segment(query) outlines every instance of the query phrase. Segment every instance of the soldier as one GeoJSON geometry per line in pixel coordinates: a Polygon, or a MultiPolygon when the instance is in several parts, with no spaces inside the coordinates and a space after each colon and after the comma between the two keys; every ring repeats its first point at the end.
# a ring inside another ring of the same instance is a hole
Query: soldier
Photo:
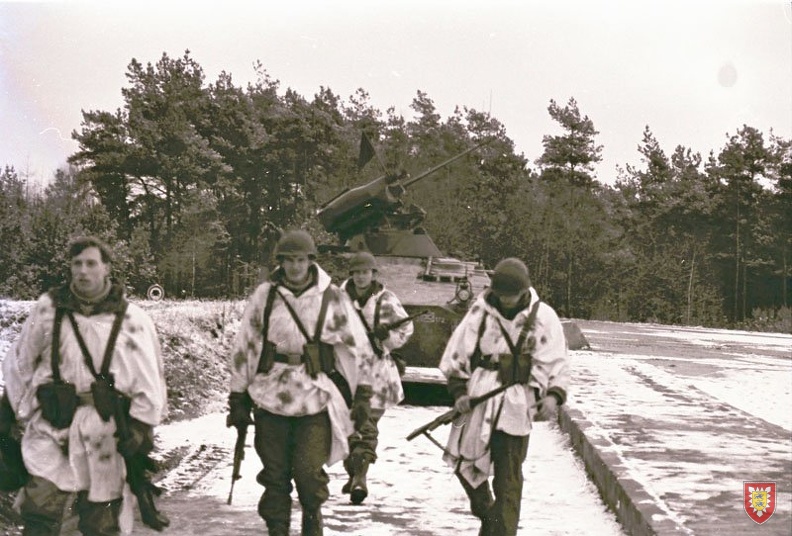
{"type": "Polygon", "coordinates": [[[456,474],[469,498],[472,513],[481,520],[480,536],[512,536],[517,533],[523,482],[522,470],[534,417],[546,419],[555,415],[558,406],[565,402],[569,376],[566,346],[562,324],[553,308],[540,300],[530,281],[527,267],[519,259],[507,258],[498,263],[492,276],[491,287],[480,295],[451,336],[441,360],[440,368],[448,380],[448,389],[455,399],[455,408],[462,416],[451,430],[444,459],[455,468],[456,474]],[[471,409],[470,399],[487,393],[505,385],[511,387],[471,409]],[[492,487],[493,499],[489,482],[489,475],[494,475],[492,487]]]}
{"type": "MultiPolygon", "coordinates": [[[[137,305],[126,302],[123,286],[111,280],[111,252],[104,243],[92,236],[73,240],[68,249],[71,277],[70,283],[42,295],[32,308],[19,336],[3,361],[5,389],[2,401],[0,436],[6,436],[16,419],[24,426],[21,448],[25,466],[30,475],[18,498],[25,535],[59,535],[66,505],[71,493],[77,492],[78,529],[85,535],[114,535],[131,530],[131,514],[128,501],[122,501],[126,475],[139,473],[129,464],[136,463],[138,469],[150,463],[148,456],[153,447],[153,427],[160,423],[166,411],[166,387],[158,337],[151,319],[137,305]],[[122,415],[116,412],[119,392],[128,405],[122,415]],[[130,514],[121,516],[122,507],[130,514]]],[[[145,523],[160,530],[168,525],[168,519],[154,509],[149,488],[147,497],[138,496],[145,523]]]]}
{"type": "Polygon", "coordinates": [[[404,321],[408,316],[396,295],[376,279],[377,269],[375,258],[368,252],[359,252],[350,257],[349,268],[350,277],[341,285],[349,296],[368,333],[376,357],[372,371],[373,396],[371,402],[371,417],[364,427],[350,437],[350,455],[343,464],[350,478],[342,489],[342,493],[349,493],[353,504],[361,504],[368,495],[366,480],[369,464],[375,463],[378,438],[378,423],[386,409],[397,405],[405,398],[401,382],[403,362],[392,351],[405,345],[414,331],[411,320],[404,321]]]}
{"type": "Polygon", "coordinates": [[[323,533],[321,506],[328,498],[328,476],[322,467],[345,459],[348,454],[347,437],[368,421],[372,391],[370,381],[373,355],[365,330],[351,304],[322,268],[315,263],[316,249],[310,234],[300,230],[285,232],[276,245],[275,255],[279,265],[268,282],[261,284],[249,299],[232,354],[228,425],[239,427],[255,425],[255,448],[264,466],[256,479],[265,488],[258,505],[258,513],[265,520],[270,536],[288,536],[291,513],[292,479],[295,483],[302,508],[302,536],[317,536],[323,533]]]}

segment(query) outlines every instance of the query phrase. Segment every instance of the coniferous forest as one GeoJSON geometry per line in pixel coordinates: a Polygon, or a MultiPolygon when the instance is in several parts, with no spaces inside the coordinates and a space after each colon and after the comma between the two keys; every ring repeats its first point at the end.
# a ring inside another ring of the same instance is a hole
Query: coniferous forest
{"type": "Polygon", "coordinates": [[[562,134],[544,136],[542,155],[518,155],[501,122],[489,114],[460,104],[449,118],[441,118],[428,94],[418,91],[412,102],[412,118],[373,108],[363,87],[345,99],[324,86],[310,98],[285,89],[259,63],[255,82],[239,88],[227,72],[208,82],[201,67],[187,52],[177,59],[164,54],[155,65],[130,61],[121,109],[84,111],[81,127],[71,134],[80,147],[42,192],[31,192],[25,177],[8,164],[0,174],[0,297],[29,300],[65,278],[65,245],[72,236],[89,232],[101,236],[116,248],[116,269],[133,292],[143,296],[152,282],[163,286],[166,296],[207,299],[246,296],[268,265],[278,228],[304,227],[322,244],[339,242],[316,221],[316,209],[343,190],[360,185],[387,173],[418,174],[486,139],[487,144],[410,187],[404,198],[427,212],[422,225],[446,254],[480,261],[489,269],[506,255],[525,259],[538,293],[564,317],[784,331],[792,331],[792,141],[739,124],[719,151],[704,156],[689,147],[662,148],[648,125],[637,144],[642,164],[619,169],[612,186],[596,180],[592,167],[601,159],[596,127],[573,99],[549,102],[547,110],[562,134]],[[378,154],[361,166],[361,133],[371,141],[378,154]]]}

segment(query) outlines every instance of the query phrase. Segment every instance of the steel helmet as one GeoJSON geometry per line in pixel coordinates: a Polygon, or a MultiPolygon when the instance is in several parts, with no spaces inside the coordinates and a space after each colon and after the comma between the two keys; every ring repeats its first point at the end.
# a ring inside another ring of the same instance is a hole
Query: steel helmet
{"type": "Polygon", "coordinates": [[[350,275],[353,271],[370,269],[376,272],[377,268],[377,264],[373,255],[366,251],[361,251],[356,253],[350,258],[349,265],[349,269],[350,275]]]}
{"type": "Polygon", "coordinates": [[[283,233],[275,247],[274,255],[277,259],[281,259],[285,255],[294,255],[303,254],[312,259],[316,257],[317,251],[314,241],[308,232],[301,230],[290,230],[283,233]]]}
{"type": "Polygon", "coordinates": [[[527,266],[517,258],[507,258],[500,261],[496,266],[493,274],[491,278],[491,283],[490,287],[495,294],[501,296],[507,296],[519,294],[528,289],[531,285],[527,266]]]}

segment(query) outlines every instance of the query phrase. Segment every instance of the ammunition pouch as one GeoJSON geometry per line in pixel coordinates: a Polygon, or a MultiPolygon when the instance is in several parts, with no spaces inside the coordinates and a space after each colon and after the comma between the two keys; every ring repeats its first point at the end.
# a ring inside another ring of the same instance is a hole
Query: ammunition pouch
{"type": "Polygon", "coordinates": [[[37,388],[36,395],[41,407],[43,418],[51,424],[55,429],[61,429],[69,427],[72,421],[78,405],[78,398],[76,391],[75,385],[64,381],[57,381],[41,385],[37,388]]]}
{"type": "Polygon", "coordinates": [[[303,346],[303,361],[305,365],[305,370],[311,377],[315,379],[318,373],[323,371],[322,366],[320,343],[315,343],[308,343],[303,346]]]}
{"type": "Polygon", "coordinates": [[[527,384],[530,378],[531,370],[531,362],[529,356],[520,354],[519,359],[515,360],[513,354],[499,354],[499,360],[500,366],[498,370],[499,380],[502,385],[509,385],[517,383],[522,384],[527,384]]]}
{"type": "Polygon", "coordinates": [[[335,369],[335,360],[333,347],[329,344],[321,342],[311,342],[304,345],[303,350],[303,361],[305,365],[306,371],[314,380],[319,372],[324,372],[329,376],[335,369]]]}
{"type": "Polygon", "coordinates": [[[305,345],[303,353],[303,361],[305,365],[307,373],[314,379],[319,372],[324,372],[335,385],[338,389],[345,401],[347,407],[351,407],[352,403],[352,393],[349,385],[345,377],[336,369],[334,351],[332,345],[322,342],[313,342],[305,345]]]}
{"type": "Polygon", "coordinates": [[[260,359],[257,369],[257,373],[267,374],[272,368],[275,361],[276,348],[275,344],[265,339],[263,343],[260,359]]]}
{"type": "Polygon", "coordinates": [[[102,420],[106,422],[114,415],[115,406],[119,393],[114,387],[112,378],[98,377],[91,385],[91,391],[95,407],[102,420]]]}

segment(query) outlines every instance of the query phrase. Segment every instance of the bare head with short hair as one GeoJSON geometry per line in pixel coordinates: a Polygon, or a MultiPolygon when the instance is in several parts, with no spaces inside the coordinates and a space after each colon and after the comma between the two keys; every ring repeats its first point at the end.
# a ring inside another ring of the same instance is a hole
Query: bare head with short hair
{"type": "Polygon", "coordinates": [[[68,252],[69,260],[77,256],[85,250],[91,247],[95,247],[100,251],[102,263],[111,264],[113,261],[113,255],[108,245],[100,239],[94,236],[81,236],[71,240],[68,247],[68,252]]]}

